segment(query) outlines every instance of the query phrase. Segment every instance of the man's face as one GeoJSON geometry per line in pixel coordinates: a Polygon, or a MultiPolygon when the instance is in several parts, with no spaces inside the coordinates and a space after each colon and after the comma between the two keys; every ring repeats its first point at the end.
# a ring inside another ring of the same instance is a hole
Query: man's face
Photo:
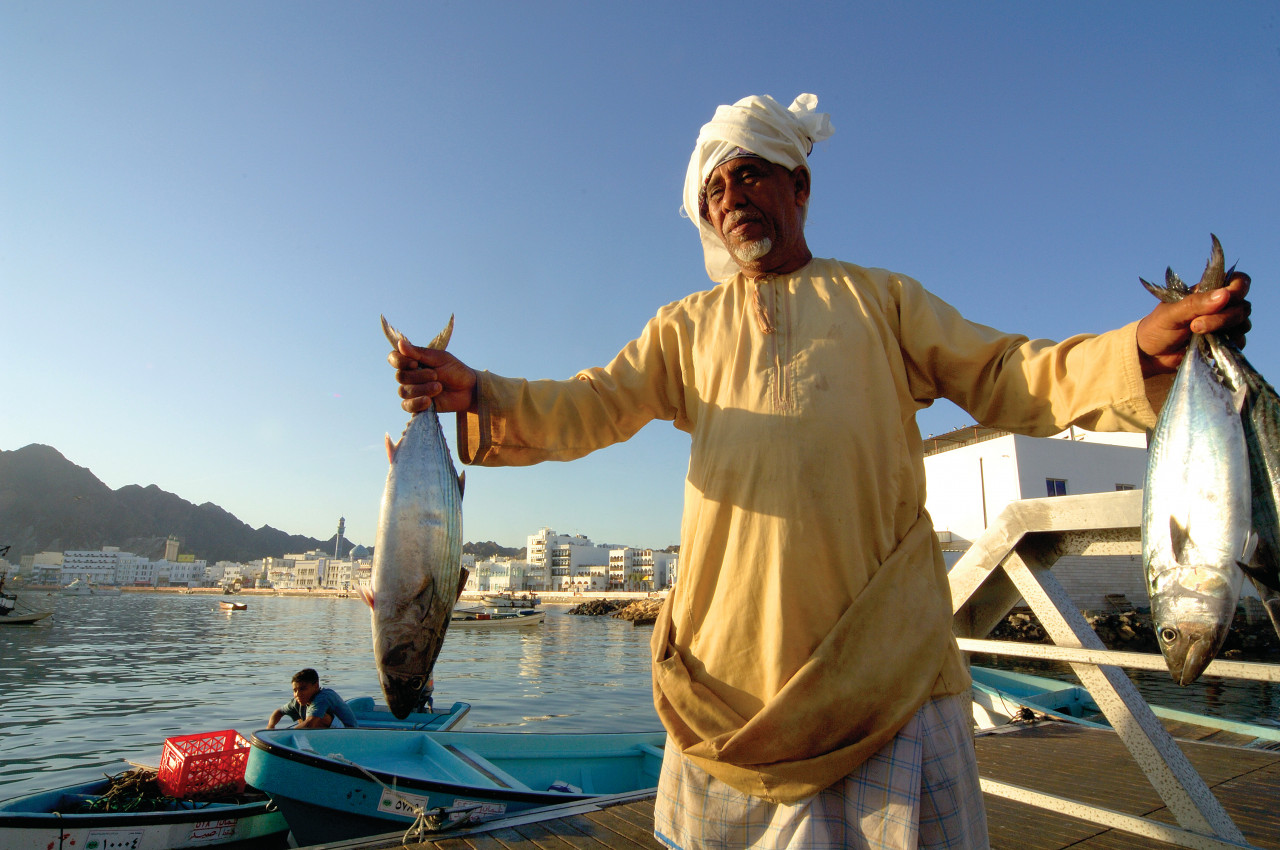
{"type": "Polygon", "coordinates": [[[744,270],[749,273],[790,272],[807,262],[810,257],[803,235],[803,210],[809,194],[808,173],[802,166],[791,172],[780,166],[755,157],[743,157],[723,163],[713,171],[706,185],[701,213],[724,242],[726,248],[744,270]]]}
{"type": "Polygon", "coordinates": [[[301,706],[306,706],[310,704],[320,689],[319,683],[312,683],[298,682],[293,684],[293,693],[295,698],[301,706]]]}

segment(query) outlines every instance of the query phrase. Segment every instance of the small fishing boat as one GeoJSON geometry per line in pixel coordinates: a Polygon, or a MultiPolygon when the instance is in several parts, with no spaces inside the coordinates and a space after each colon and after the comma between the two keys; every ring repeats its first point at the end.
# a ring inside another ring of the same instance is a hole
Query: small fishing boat
{"type": "MultiPolygon", "coordinates": [[[[15,613],[17,606],[18,598],[16,594],[7,593],[3,590],[7,574],[0,572],[0,625],[21,625],[30,624],[51,616],[53,612],[45,612],[23,611],[19,613],[15,613]]],[[[3,547],[4,551],[8,551],[8,547],[3,547]]]]}
{"type": "MultiPolygon", "coordinates": [[[[1013,721],[1039,715],[1096,728],[1111,728],[1087,688],[1059,680],[1011,671],[993,669],[974,665],[970,670],[973,681],[972,691],[975,720],[979,729],[991,729],[1013,721]]],[[[1270,726],[1226,719],[1151,704],[1151,711],[1164,721],[1181,723],[1238,734],[1254,739],[1252,746],[1270,749],[1280,748],[1280,726],[1270,726]]]]}
{"type": "Polygon", "coordinates": [[[247,610],[247,603],[243,602],[235,602],[219,601],[218,603],[220,610],[231,611],[242,611],[247,610]]]}
{"type": "Polygon", "coordinates": [[[454,702],[449,708],[433,709],[410,713],[406,718],[397,719],[387,706],[378,703],[371,697],[360,697],[345,701],[356,718],[359,727],[363,729],[387,729],[449,731],[459,726],[470,711],[471,705],[465,702],[454,702]]]}
{"type": "Polygon", "coordinates": [[[235,843],[237,850],[280,848],[288,847],[288,824],[266,795],[249,788],[233,802],[199,802],[171,800],[160,811],[118,812],[82,812],[90,805],[99,803],[112,784],[110,779],[103,779],[0,801],[0,846],[7,850],[35,850],[125,848],[132,850],[175,850],[179,848],[214,847],[235,843]]]}
{"type": "Polygon", "coordinates": [[[0,625],[28,625],[39,621],[51,616],[53,612],[33,612],[35,613],[15,614],[11,614],[0,616],[0,625]]]}
{"type": "Polygon", "coordinates": [[[122,592],[121,588],[96,585],[89,580],[87,576],[83,579],[78,578],[62,588],[60,593],[64,596],[119,596],[122,592]]]}
{"type": "Polygon", "coordinates": [[[252,739],[245,780],[268,793],[282,811],[299,845],[349,840],[408,828],[421,813],[438,827],[452,823],[485,820],[528,809],[657,787],[666,732],[607,734],[533,734],[473,732],[411,732],[391,730],[259,730],[252,739]]]}
{"type": "Polygon", "coordinates": [[[474,609],[457,609],[451,614],[450,627],[470,627],[493,628],[516,627],[531,625],[543,622],[546,612],[537,610],[513,610],[499,611],[498,610],[474,609]]]}
{"type": "Polygon", "coordinates": [[[524,593],[517,595],[509,591],[505,592],[482,594],[482,600],[485,606],[497,608],[531,609],[537,607],[542,600],[534,593],[524,593]]]}

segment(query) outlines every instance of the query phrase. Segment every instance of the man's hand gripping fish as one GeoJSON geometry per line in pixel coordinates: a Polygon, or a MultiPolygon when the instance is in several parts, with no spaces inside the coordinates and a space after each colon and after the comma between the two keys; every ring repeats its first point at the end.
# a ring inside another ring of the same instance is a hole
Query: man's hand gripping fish
{"type": "MultiPolygon", "coordinates": [[[[1216,369],[1209,348],[1219,340],[1194,334],[1149,442],[1148,465],[1144,487],[1143,554],[1154,626],[1161,649],[1174,680],[1184,686],[1194,681],[1218,654],[1234,618],[1243,580],[1241,566],[1250,563],[1257,545],[1251,510],[1249,457],[1240,416],[1243,397],[1227,386],[1216,369]]],[[[1221,244],[1213,236],[1213,251],[1196,291],[1203,292],[1223,287],[1227,280],[1221,244]]],[[[1191,290],[1169,269],[1164,289],[1142,280],[1149,291],[1166,301],[1177,301],[1191,290]]]]}
{"type": "MultiPolygon", "coordinates": [[[[461,566],[463,477],[457,474],[434,407],[413,415],[397,444],[385,437],[390,467],[383,495],[372,570],[372,587],[361,591],[372,610],[372,632],[375,663],[387,705],[397,718],[403,718],[420,705],[449,623],[452,610],[467,577],[461,566]]],[[[453,316],[444,330],[429,345],[430,349],[446,349],[453,326],[453,316]]],[[[404,337],[382,318],[383,331],[394,348],[404,337]]]]}

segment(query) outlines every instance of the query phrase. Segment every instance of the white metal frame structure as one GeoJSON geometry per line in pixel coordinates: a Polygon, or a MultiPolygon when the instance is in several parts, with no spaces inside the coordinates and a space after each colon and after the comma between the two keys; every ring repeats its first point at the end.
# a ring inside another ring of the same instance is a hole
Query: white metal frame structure
{"type": "MultiPolygon", "coordinates": [[[[1179,827],[983,778],[982,787],[988,793],[1188,848],[1252,848],[1121,668],[1168,670],[1163,658],[1155,654],[1109,651],[1051,572],[1053,564],[1064,555],[1141,555],[1142,490],[1027,500],[1011,503],[949,572],[956,636],[963,651],[1062,660],[1072,668],[1177,821],[1179,827]],[[1053,647],[985,639],[1018,602],[1024,599],[1053,641],[1053,647]]],[[[1214,661],[1205,674],[1280,683],[1280,665],[1214,661]]]]}

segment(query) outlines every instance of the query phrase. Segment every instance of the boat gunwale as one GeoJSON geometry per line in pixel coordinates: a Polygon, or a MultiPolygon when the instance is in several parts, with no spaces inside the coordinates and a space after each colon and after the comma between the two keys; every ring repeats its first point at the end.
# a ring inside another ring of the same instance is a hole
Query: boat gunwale
{"type": "MultiPolygon", "coordinates": [[[[13,828],[52,828],[60,824],[63,828],[76,828],[142,826],[189,823],[218,819],[240,819],[276,813],[278,810],[268,796],[258,789],[253,789],[255,793],[264,795],[262,799],[243,803],[224,803],[213,801],[184,801],[200,808],[179,808],[147,812],[112,812],[62,813],[0,809],[0,831],[13,828]]],[[[0,806],[13,804],[36,797],[55,794],[63,795],[80,794],[91,796],[102,796],[86,789],[95,788],[103,791],[110,784],[105,780],[96,780],[17,796],[0,801],[0,806]]]]}

